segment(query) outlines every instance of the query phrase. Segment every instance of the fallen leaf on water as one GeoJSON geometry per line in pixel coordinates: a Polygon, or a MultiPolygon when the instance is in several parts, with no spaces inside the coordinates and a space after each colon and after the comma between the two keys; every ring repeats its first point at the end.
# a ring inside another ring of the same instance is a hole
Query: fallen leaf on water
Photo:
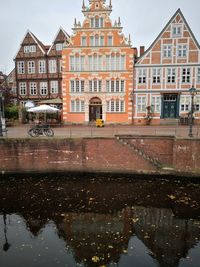
{"type": "Polygon", "coordinates": [[[93,256],[92,259],[92,261],[96,263],[100,261],[100,258],[97,256],[93,256]]]}
{"type": "Polygon", "coordinates": [[[166,196],[172,200],[176,199],[177,198],[173,195],[168,195],[166,196]]]}

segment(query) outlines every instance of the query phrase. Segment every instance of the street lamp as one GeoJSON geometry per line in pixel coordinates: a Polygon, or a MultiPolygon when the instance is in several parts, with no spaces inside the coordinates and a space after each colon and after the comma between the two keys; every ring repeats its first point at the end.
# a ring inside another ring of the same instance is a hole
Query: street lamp
{"type": "Polygon", "coordinates": [[[193,131],[192,133],[193,123],[193,114],[195,110],[194,109],[194,96],[195,96],[197,92],[196,87],[195,89],[193,85],[192,88],[189,89],[189,92],[191,96],[191,109],[189,113],[189,135],[187,136],[192,137],[193,137],[193,131]]]}

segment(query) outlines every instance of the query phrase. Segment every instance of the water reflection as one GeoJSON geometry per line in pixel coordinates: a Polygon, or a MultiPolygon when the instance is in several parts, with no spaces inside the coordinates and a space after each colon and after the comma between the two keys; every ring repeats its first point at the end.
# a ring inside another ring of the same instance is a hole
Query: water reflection
{"type": "Polygon", "coordinates": [[[61,177],[52,179],[48,177],[43,178],[13,179],[0,181],[0,243],[1,248],[0,255],[0,267],[27,266],[33,267],[38,266],[71,266],[105,266],[109,267],[118,266],[127,267],[131,266],[142,267],[181,267],[198,266],[200,259],[200,184],[183,184],[178,181],[174,182],[167,180],[141,180],[88,177],[82,180],[75,177],[68,179],[61,177]]]}

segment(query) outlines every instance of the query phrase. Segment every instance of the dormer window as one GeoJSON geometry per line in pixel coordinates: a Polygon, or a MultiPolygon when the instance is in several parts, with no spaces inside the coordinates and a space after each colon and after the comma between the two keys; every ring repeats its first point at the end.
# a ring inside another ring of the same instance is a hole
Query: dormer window
{"type": "Polygon", "coordinates": [[[181,37],[182,35],[182,26],[180,25],[174,25],[172,28],[172,37],[181,37]]]}
{"type": "Polygon", "coordinates": [[[63,48],[63,43],[57,43],[56,46],[56,51],[61,51],[63,48]]]}
{"type": "Polygon", "coordinates": [[[24,46],[24,53],[32,53],[36,52],[36,45],[28,45],[24,46]]]}

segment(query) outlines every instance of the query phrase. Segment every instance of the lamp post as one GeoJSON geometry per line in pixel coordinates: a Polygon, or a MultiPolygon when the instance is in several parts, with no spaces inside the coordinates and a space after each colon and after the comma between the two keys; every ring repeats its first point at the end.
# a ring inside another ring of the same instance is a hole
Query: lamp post
{"type": "Polygon", "coordinates": [[[196,93],[197,93],[196,88],[195,89],[193,85],[192,88],[189,89],[189,92],[191,96],[191,111],[189,113],[189,132],[188,136],[192,138],[193,136],[193,130],[192,132],[193,128],[193,114],[195,110],[194,109],[194,97],[196,93]]]}

